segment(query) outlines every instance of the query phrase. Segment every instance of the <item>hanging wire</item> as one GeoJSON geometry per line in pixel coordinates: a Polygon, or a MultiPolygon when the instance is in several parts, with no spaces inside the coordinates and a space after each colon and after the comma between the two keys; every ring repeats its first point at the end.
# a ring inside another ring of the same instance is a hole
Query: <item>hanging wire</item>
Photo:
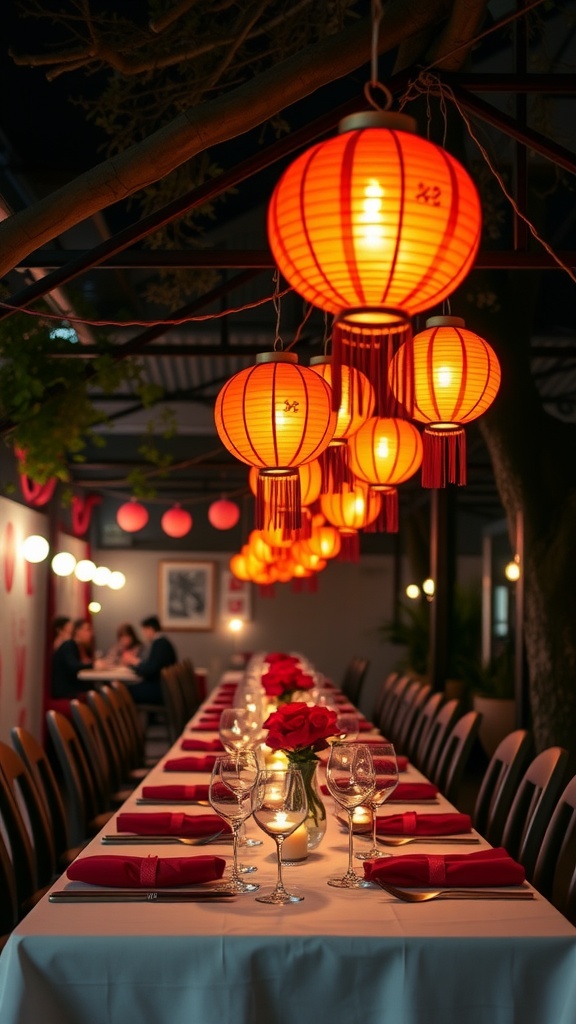
{"type": "Polygon", "coordinates": [[[299,341],[304,327],[313,312],[314,308],[311,303],[305,303],[305,311],[304,315],[292,341],[286,347],[287,351],[291,350],[299,341]]]}
{"type": "Polygon", "coordinates": [[[279,284],[280,286],[280,273],[278,269],[276,269],[273,276],[274,286],[274,292],[272,298],[273,303],[276,314],[276,322],[274,343],[273,347],[274,351],[283,351],[284,347],[283,341],[280,334],[281,306],[279,284]]]}
{"type": "Polygon", "coordinates": [[[328,314],[325,310],[324,315],[324,325],[323,346],[323,350],[324,356],[328,356],[328,349],[331,342],[332,330],[329,326],[328,314]]]}
{"type": "Polygon", "coordinates": [[[392,93],[378,78],[378,49],[380,24],[383,14],[383,10],[381,0],[371,0],[372,35],[371,40],[371,76],[369,82],[365,83],[364,94],[368,103],[376,110],[388,110],[392,103],[392,93]],[[378,90],[383,94],[385,99],[384,107],[372,93],[378,90]]]}

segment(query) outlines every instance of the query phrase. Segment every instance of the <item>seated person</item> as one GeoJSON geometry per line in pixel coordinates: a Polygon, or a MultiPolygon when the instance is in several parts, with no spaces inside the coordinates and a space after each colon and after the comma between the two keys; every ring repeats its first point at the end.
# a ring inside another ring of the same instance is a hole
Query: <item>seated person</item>
{"type": "Polygon", "coordinates": [[[132,651],[125,651],[122,657],[122,663],[131,667],[136,674],[142,677],[142,682],[129,685],[130,692],[135,702],[140,703],[162,704],[161,673],[162,669],[176,663],[177,659],[176,652],[171,642],[161,631],[159,619],[155,616],[150,616],[141,622],[142,632],[146,646],[144,651],[140,656],[132,651]]]}
{"type": "Polygon", "coordinates": [[[141,657],[143,646],[132,625],[127,622],[119,624],[116,635],[116,641],[107,653],[105,659],[106,663],[112,667],[123,664],[122,657],[125,651],[129,651],[141,657]]]}
{"type": "Polygon", "coordinates": [[[84,660],[82,651],[91,647],[93,640],[93,631],[91,621],[84,619],[79,619],[74,622],[72,637],[63,641],[53,652],[52,659],[52,697],[70,699],[78,697],[81,692],[89,690],[93,684],[89,681],[78,680],[78,672],[83,669],[92,667],[92,663],[84,660]]]}
{"type": "Polygon", "coordinates": [[[70,617],[62,615],[55,618],[52,623],[53,650],[56,650],[64,641],[72,638],[73,628],[73,624],[70,617]]]}

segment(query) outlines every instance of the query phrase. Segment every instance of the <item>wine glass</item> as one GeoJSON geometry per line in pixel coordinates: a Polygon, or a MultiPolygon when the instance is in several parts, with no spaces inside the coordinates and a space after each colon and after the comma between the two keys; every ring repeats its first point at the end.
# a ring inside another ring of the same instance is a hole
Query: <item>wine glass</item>
{"type": "Polygon", "coordinates": [[[284,886],[282,875],[282,846],[285,839],[289,836],[304,822],[307,811],[307,800],[302,774],[298,769],[290,768],[286,770],[271,770],[260,773],[253,795],[254,817],[260,828],[275,840],[277,852],[277,881],[274,890],[269,894],[256,897],[256,901],[278,905],[301,901],[304,897],[288,892],[284,886]]]}
{"type": "Polygon", "coordinates": [[[326,780],[329,791],[336,801],[348,812],[349,844],[348,869],[342,878],[329,879],[328,885],[345,888],[360,888],[365,886],[364,879],[355,873],[353,867],[353,812],[356,807],[366,802],[371,795],[375,784],[374,768],[370,751],[367,745],[337,741],[331,746],[326,773],[326,780]]]}
{"type": "Polygon", "coordinates": [[[237,751],[233,753],[228,753],[217,757],[213,768],[209,790],[209,803],[218,814],[231,825],[233,832],[233,863],[231,879],[231,890],[237,893],[252,892],[258,890],[259,884],[244,882],[241,876],[238,861],[238,836],[241,825],[252,812],[252,794],[258,778],[259,771],[254,751],[237,751]]]}
{"type": "Polygon", "coordinates": [[[380,851],[376,844],[377,814],[377,808],[387,800],[398,784],[398,769],[396,755],[393,743],[383,742],[376,744],[371,744],[370,750],[374,767],[375,788],[366,803],[372,810],[372,846],[367,852],[357,853],[355,858],[362,860],[385,857],[391,855],[380,851]]]}
{"type": "Polygon", "coordinates": [[[359,717],[354,711],[338,711],[336,723],[336,739],[341,740],[348,740],[350,743],[357,739],[359,730],[359,717]]]}
{"type": "MultiPolygon", "coordinates": [[[[254,705],[245,707],[236,707],[225,709],[221,712],[219,723],[219,736],[225,750],[231,753],[242,750],[254,749],[262,735],[263,716],[260,709],[254,705]]],[[[247,838],[243,827],[240,833],[240,845],[257,846],[261,845],[263,841],[247,838]]],[[[251,866],[243,866],[239,869],[244,873],[254,870],[251,866]]]]}

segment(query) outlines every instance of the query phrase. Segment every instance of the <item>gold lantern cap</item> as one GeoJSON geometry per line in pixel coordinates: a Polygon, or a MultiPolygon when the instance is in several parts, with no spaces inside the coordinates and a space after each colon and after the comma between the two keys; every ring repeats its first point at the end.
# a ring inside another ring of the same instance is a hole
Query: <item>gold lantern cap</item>
{"type": "Polygon", "coordinates": [[[465,320],[460,317],[444,315],[440,315],[438,316],[431,317],[426,320],[426,328],[445,327],[465,328],[465,320]]]}
{"type": "Polygon", "coordinates": [[[332,357],[325,355],[311,357],[309,363],[310,366],[321,365],[330,365],[332,361],[332,357]]]}
{"type": "Polygon", "coordinates": [[[417,132],[417,121],[408,115],[402,113],[386,111],[359,111],[344,118],[339,122],[338,133],[342,134],[349,131],[371,128],[376,128],[394,130],[399,130],[413,134],[417,132]]]}
{"type": "Polygon", "coordinates": [[[295,353],[278,351],[277,351],[259,353],[256,357],[256,363],[273,363],[271,362],[298,364],[298,357],[295,353]]]}

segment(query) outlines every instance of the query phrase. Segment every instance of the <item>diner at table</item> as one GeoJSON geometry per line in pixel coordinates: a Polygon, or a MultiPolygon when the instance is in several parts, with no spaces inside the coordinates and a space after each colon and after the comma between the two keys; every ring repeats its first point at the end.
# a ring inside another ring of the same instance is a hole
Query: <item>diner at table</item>
{"type": "MultiPolygon", "coordinates": [[[[222,712],[253,701],[256,690],[243,672],[225,675],[174,744],[12,934],[0,958],[0,1020],[5,1024],[42,1020],[48,1024],[190,1023],[286,1024],[324,1019],[345,1024],[441,1024],[463,1020],[478,1024],[573,1024],[576,1020],[576,929],[526,881],[523,867],[502,848],[494,849],[407,758],[394,758],[394,748],[356,710],[358,730],[347,739],[335,732],[339,709],[352,710],[346,698],[333,685],[290,691],[286,701],[267,701],[257,742],[246,746],[240,734],[219,729],[222,712]],[[310,841],[304,825],[313,792],[313,811],[324,827],[310,841]],[[299,762],[299,789],[283,784],[299,762]],[[250,839],[262,845],[243,845],[242,826],[248,819],[250,839]],[[375,785],[385,795],[370,804],[375,785]]],[[[284,683],[295,676],[286,669],[275,677],[284,683]]],[[[304,673],[313,671],[303,657],[298,668],[304,673]]]]}

